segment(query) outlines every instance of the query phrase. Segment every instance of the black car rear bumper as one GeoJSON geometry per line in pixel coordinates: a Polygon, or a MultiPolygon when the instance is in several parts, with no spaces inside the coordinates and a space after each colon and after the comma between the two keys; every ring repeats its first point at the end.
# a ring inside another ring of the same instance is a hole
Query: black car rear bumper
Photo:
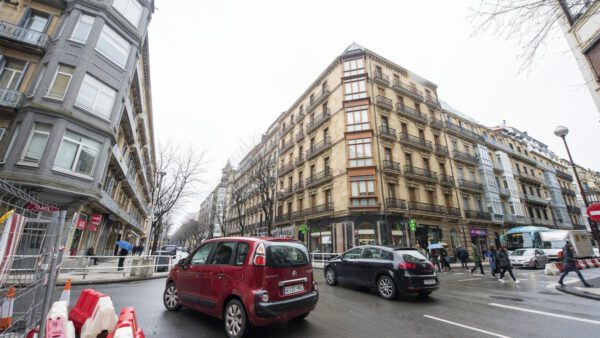
{"type": "Polygon", "coordinates": [[[397,278],[397,287],[401,293],[413,293],[428,292],[432,292],[438,289],[440,285],[437,276],[417,277],[413,276],[409,277],[402,276],[402,277],[397,278]],[[435,280],[436,284],[427,285],[425,284],[424,280],[435,280]]]}
{"type": "Polygon", "coordinates": [[[318,299],[318,291],[314,291],[292,299],[272,302],[261,302],[257,299],[255,303],[255,312],[258,317],[267,318],[273,318],[278,316],[281,314],[286,313],[305,308],[310,308],[316,306],[318,299]]]}

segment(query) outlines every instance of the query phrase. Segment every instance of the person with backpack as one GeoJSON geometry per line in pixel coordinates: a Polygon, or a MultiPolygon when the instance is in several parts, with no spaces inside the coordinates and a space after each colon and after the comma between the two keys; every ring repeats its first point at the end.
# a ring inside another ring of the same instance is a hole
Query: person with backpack
{"type": "Polygon", "coordinates": [[[440,250],[440,262],[442,265],[442,267],[445,267],[449,272],[451,269],[451,268],[447,251],[446,249],[442,247],[440,250]]]}
{"type": "MultiPolygon", "coordinates": [[[[594,286],[588,283],[584,278],[581,273],[578,269],[576,264],[577,260],[574,253],[573,247],[568,240],[562,250],[562,256],[564,267],[564,269],[560,276],[558,283],[564,288],[563,280],[565,276],[569,274],[569,272],[574,271],[582,282],[586,288],[594,286]]],[[[559,252],[559,258],[561,253],[559,252]]]]}
{"type": "Polygon", "coordinates": [[[498,254],[498,261],[501,268],[501,271],[500,276],[498,280],[503,283],[504,283],[503,277],[504,277],[505,272],[509,271],[509,274],[516,284],[520,283],[519,282],[514,275],[512,271],[512,265],[509,258],[509,254],[507,250],[506,246],[503,245],[500,250],[498,254]]]}
{"type": "Polygon", "coordinates": [[[479,247],[476,245],[474,246],[473,247],[473,258],[475,265],[471,268],[470,273],[473,274],[475,270],[479,267],[482,275],[484,275],[483,265],[482,264],[482,258],[479,247]]]}
{"type": "Polygon", "coordinates": [[[499,271],[498,257],[498,253],[494,245],[490,245],[489,256],[489,260],[492,277],[496,277],[496,273],[500,272],[499,271]]]}

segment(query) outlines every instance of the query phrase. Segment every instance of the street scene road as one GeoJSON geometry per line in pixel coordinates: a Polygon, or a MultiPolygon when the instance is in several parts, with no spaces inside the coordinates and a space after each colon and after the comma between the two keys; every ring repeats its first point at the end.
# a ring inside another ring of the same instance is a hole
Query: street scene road
{"type": "MultiPolygon", "coordinates": [[[[456,268],[451,272],[440,274],[441,288],[426,299],[403,297],[393,301],[388,301],[381,298],[372,290],[340,285],[332,287],[325,283],[320,269],[315,269],[315,276],[319,282],[320,297],[316,310],[309,315],[305,321],[254,329],[249,332],[249,337],[395,337],[401,336],[436,337],[481,337],[485,336],[508,337],[591,337],[597,334],[600,324],[598,313],[598,302],[562,293],[555,289],[556,276],[544,276],[543,270],[515,270],[517,278],[521,281],[517,286],[508,278],[503,284],[488,274],[483,276],[456,268]]],[[[165,282],[163,278],[147,281],[116,284],[95,285],[94,289],[111,295],[116,309],[130,304],[136,308],[138,319],[147,337],[225,337],[222,321],[197,313],[185,308],[177,312],[168,312],[164,309],[161,298],[165,282]]],[[[591,270],[582,272],[591,283],[600,283],[600,271],[591,270]]],[[[73,301],[84,286],[73,287],[73,301]]],[[[567,284],[580,283],[575,276],[566,279],[567,284]]]]}

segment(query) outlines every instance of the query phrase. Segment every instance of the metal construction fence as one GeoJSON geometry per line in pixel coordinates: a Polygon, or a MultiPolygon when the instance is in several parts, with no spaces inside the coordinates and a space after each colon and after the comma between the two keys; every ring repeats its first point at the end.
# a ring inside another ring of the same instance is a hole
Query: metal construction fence
{"type": "Polygon", "coordinates": [[[27,332],[39,325],[43,325],[42,319],[49,303],[49,297],[52,293],[56,274],[56,267],[60,260],[59,247],[64,244],[63,231],[65,216],[65,212],[40,200],[24,188],[0,178],[0,307],[2,311],[1,316],[4,320],[0,328],[0,337],[24,337],[27,332]]]}

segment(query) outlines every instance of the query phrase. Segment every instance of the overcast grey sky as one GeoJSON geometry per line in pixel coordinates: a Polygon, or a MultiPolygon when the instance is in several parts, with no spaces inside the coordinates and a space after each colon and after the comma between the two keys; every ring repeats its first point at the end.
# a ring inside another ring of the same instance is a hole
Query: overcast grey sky
{"type": "Polygon", "coordinates": [[[559,28],[530,73],[518,73],[521,61],[516,58],[520,51],[516,40],[505,40],[489,33],[472,37],[473,25],[469,6],[476,6],[480,1],[293,1],[238,1],[156,0],[156,9],[150,27],[150,52],[155,135],[159,139],[193,145],[206,151],[208,161],[197,199],[188,203],[177,216],[176,223],[188,212],[197,212],[201,201],[215,187],[227,158],[240,159],[240,144],[264,132],[279,114],[288,108],[333,59],[354,41],[437,84],[440,98],[485,125],[494,126],[503,121],[541,140],[562,156],[566,156],[561,140],[553,135],[554,126],[561,124],[568,126],[571,132],[567,139],[577,163],[600,171],[600,157],[598,148],[598,114],[577,65],[559,28]]]}

